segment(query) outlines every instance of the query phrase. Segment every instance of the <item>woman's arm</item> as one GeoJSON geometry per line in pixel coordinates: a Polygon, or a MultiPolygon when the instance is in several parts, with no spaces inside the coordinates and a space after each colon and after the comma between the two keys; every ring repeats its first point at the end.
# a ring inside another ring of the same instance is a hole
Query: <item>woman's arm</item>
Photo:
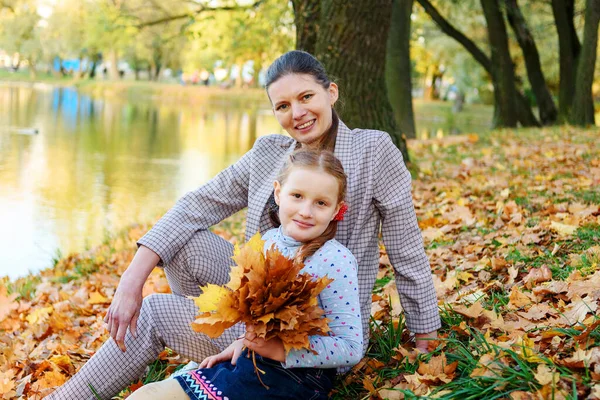
{"type": "MultiPolygon", "coordinates": [[[[387,253],[395,271],[396,282],[408,327],[413,333],[433,336],[436,330],[441,326],[435,289],[433,283],[429,262],[425,253],[421,234],[412,202],[411,177],[404,163],[400,152],[392,142],[388,134],[383,134],[373,158],[373,177],[387,177],[374,182],[374,201],[382,217],[382,234],[387,253]]],[[[421,346],[424,341],[420,340],[416,343],[421,346]]]]}
{"type": "Polygon", "coordinates": [[[249,175],[252,167],[252,149],[238,161],[238,162],[221,172],[209,182],[198,189],[183,196],[172,209],[167,212],[147,234],[138,241],[139,248],[134,258],[122,277],[110,307],[105,318],[110,334],[122,351],[126,350],[124,342],[125,335],[128,328],[135,337],[136,326],[142,302],[142,290],[144,283],[155,266],[170,262],[172,258],[189,240],[192,235],[199,230],[207,228],[246,206],[248,198],[249,175]]]}
{"type": "Polygon", "coordinates": [[[200,230],[205,230],[247,206],[248,202],[248,191],[250,176],[253,166],[254,147],[242,157],[238,162],[222,171],[208,182],[196,190],[186,194],[157,222],[151,230],[138,241],[138,245],[146,246],[157,254],[160,258],[159,265],[170,262],[175,255],[190,239],[194,233],[200,230]]]}
{"type": "Polygon", "coordinates": [[[357,263],[350,251],[338,243],[334,246],[329,242],[323,249],[316,252],[306,266],[305,271],[311,273],[313,269],[318,277],[326,275],[335,280],[323,290],[319,296],[327,317],[330,321],[331,336],[313,336],[309,338],[311,348],[317,355],[308,350],[293,350],[287,354],[284,365],[286,368],[305,367],[334,368],[352,366],[359,362],[362,357],[363,345],[363,336],[358,287],[357,270],[357,263]]]}

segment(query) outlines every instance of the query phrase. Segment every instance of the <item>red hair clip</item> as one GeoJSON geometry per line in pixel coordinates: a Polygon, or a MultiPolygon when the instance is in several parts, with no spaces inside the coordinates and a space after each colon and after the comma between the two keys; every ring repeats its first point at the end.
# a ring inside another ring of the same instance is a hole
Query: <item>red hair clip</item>
{"type": "Polygon", "coordinates": [[[344,217],[344,215],[347,211],[348,210],[348,206],[344,203],[340,208],[338,212],[335,216],[333,220],[336,221],[342,221],[344,217]]]}

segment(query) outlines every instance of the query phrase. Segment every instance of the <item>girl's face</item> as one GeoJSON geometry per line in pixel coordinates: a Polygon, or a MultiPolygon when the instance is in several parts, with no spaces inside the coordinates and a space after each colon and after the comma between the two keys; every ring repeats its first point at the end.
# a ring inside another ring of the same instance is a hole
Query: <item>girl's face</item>
{"type": "Polygon", "coordinates": [[[324,133],[328,130],[332,123],[332,105],[338,100],[338,89],[336,83],[331,83],[329,89],[325,89],[309,74],[290,74],[280,78],[269,86],[268,92],[273,108],[273,112],[281,126],[287,131],[290,136],[305,146],[310,146],[318,143],[324,133]]]}
{"type": "Polygon", "coordinates": [[[279,207],[279,216],[284,234],[302,242],[307,242],[319,236],[324,232],[339,210],[342,204],[338,199],[339,184],[335,177],[323,172],[312,169],[297,167],[291,170],[283,186],[278,181],[274,182],[274,198],[279,207]]]}

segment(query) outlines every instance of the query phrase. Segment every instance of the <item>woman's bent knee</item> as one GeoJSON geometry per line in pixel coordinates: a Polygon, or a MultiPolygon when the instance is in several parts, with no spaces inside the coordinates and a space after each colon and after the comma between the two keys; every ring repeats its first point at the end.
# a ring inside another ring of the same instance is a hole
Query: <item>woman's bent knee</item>
{"type": "Polygon", "coordinates": [[[229,280],[229,273],[232,263],[233,245],[222,238],[209,231],[198,231],[176,255],[170,263],[165,266],[165,272],[173,293],[188,296],[196,296],[200,294],[199,286],[207,283],[224,284],[229,280]]]}

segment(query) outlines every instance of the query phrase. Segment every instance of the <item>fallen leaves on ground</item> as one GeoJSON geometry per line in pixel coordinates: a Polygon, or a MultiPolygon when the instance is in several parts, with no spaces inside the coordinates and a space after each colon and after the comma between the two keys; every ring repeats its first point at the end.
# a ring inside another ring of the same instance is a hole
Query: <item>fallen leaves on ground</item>
{"type": "MultiPolygon", "coordinates": [[[[500,131],[487,135],[469,135],[408,143],[419,172],[413,183],[414,204],[431,265],[443,321],[438,340],[431,342],[431,354],[423,354],[413,348],[400,313],[402,309],[394,295],[394,273],[384,248],[380,248],[381,264],[373,296],[373,335],[368,354],[336,387],[332,397],[339,399],[459,398],[549,399],[600,398],[600,324],[597,316],[600,288],[600,150],[597,145],[598,131],[563,127],[550,129],[500,131]]],[[[142,225],[87,253],[68,256],[59,261],[56,267],[39,275],[0,286],[0,396],[5,399],[39,398],[70,377],[109,338],[102,321],[120,276],[133,255],[136,240],[149,228],[142,225]]],[[[244,216],[239,216],[216,227],[215,231],[235,243],[242,243],[244,216]]],[[[169,291],[163,272],[157,268],[144,289],[144,294],[169,291]]],[[[186,361],[181,358],[169,356],[170,365],[186,361]]]]}

